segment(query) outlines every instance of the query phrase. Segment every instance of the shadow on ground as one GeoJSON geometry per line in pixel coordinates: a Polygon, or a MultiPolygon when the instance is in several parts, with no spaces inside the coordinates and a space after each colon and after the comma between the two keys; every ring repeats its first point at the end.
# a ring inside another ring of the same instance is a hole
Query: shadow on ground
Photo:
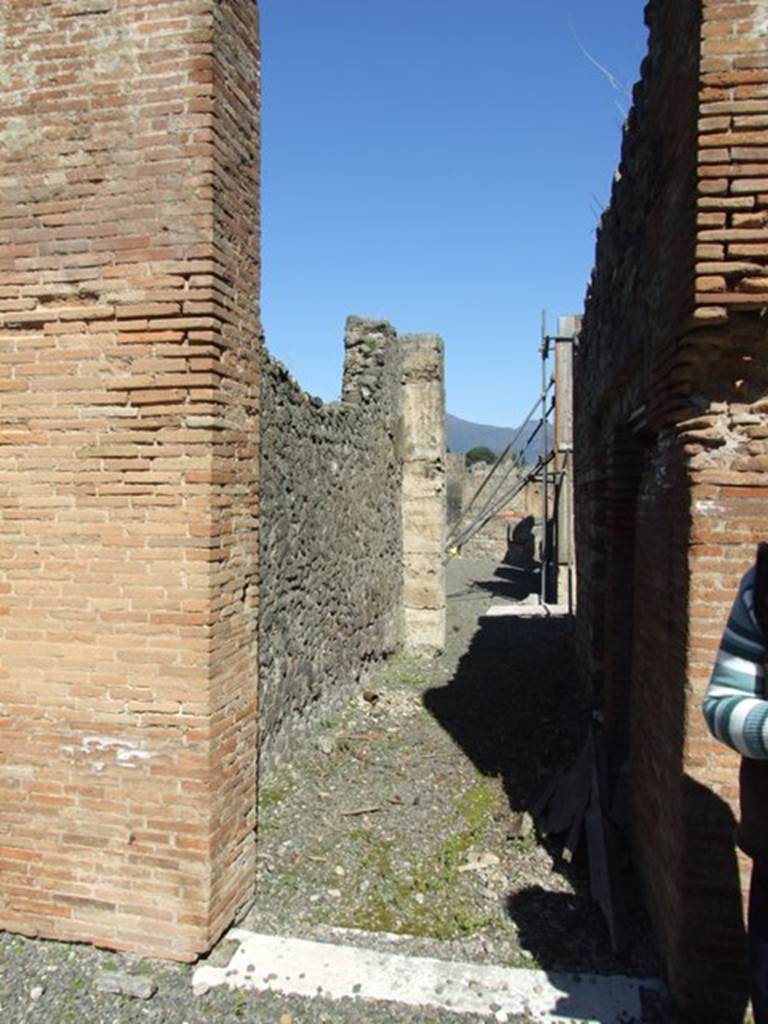
{"type": "MultiPolygon", "coordinates": [[[[557,767],[570,767],[582,745],[590,718],[590,705],[576,675],[570,644],[570,620],[564,617],[536,618],[491,617],[482,619],[449,684],[426,691],[423,704],[482,774],[500,778],[512,813],[526,811],[543,784],[557,767]]],[[[636,892],[631,910],[638,924],[634,945],[623,954],[613,954],[601,912],[589,893],[588,869],[581,851],[570,865],[559,858],[563,838],[546,843],[560,872],[570,880],[573,892],[551,892],[535,884],[509,893],[506,908],[522,942],[543,969],[550,972],[590,970],[599,962],[601,973],[653,975],[658,969],[653,954],[649,953],[650,927],[636,892]]],[[[503,566],[493,579],[476,584],[492,594],[498,594],[497,585],[515,587],[520,577],[512,571],[511,582],[504,578],[508,570],[503,566]]]]}
{"type": "Polygon", "coordinates": [[[540,591],[540,571],[538,567],[527,569],[506,565],[502,565],[494,569],[492,576],[484,575],[479,579],[464,583],[461,589],[447,594],[449,600],[476,598],[479,592],[485,592],[493,598],[499,598],[506,601],[521,602],[531,595],[538,595],[540,591]]]}
{"type": "Polygon", "coordinates": [[[540,587],[540,569],[525,569],[512,566],[503,565],[495,570],[493,579],[478,581],[477,586],[493,596],[512,601],[522,601],[531,595],[539,594],[540,587]]]}
{"type": "MultiPolygon", "coordinates": [[[[591,713],[589,701],[577,678],[570,642],[570,619],[560,618],[483,617],[448,684],[428,690],[423,697],[426,708],[482,774],[500,778],[512,812],[527,811],[543,783],[557,767],[571,767],[583,742],[591,713]]],[[[622,954],[613,954],[602,915],[589,893],[589,877],[583,843],[573,864],[566,864],[561,857],[563,838],[545,841],[559,871],[571,881],[574,892],[554,892],[536,884],[508,892],[507,911],[515,925],[522,945],[547,972],[578,971],[598,963],[601,973],[653,976],[659,973],[658,961],[649,950],[653,945],[652,933],[637,885],[631,874],[628,851],[624,849],[629,942],[622,954]],[[574,951],[592,946],[583,963],[574,951]]],[[[708,847],[697,860],[721,881],[722,899],[711,913],[713,928],[736,936],[742,931],[740,906],[732,899],[739,871],[732,845],[727,841],[733,816],[725,803],[710,791],[686,779],[686,799],[704,802],[706,812],[697,815],[703,833],[694,838],[708,847]],[[715,835],[720,845],[712,848],[715,835]]],[[[539,576],[502,565],[491,575],[472,583],[473,588],[507,600],[519,600],[537,591],[539,576]]],[[[649,992],[642,1022],[682,1024],[686,1019],[649,992]]],[[[732,1002],[722,1001],[718,1008],[717,1024],[741,1024],[746,997],[737,993],[732,1002]]],[[[583,1019],[566,993],[560,1012],[583,1019]]],[[[742,968],[737,956],[728,969],[741,975],[742,968]]],[[[701,935],[701,943],[713,943],[710,935],[701,935]]]]}
{"type": "MultiPolygon", "coordinates": [[[[451,681],[445,686],[429,689],[424,696],[424,705],[483,774],[501,777],[512,810],[525,810],[542,779],[557,766],[572,762],[584,733],[588,705],[577,681],[569,652],[567,620],[562,618],[520,619],[502,617],[483,618],[451,681]]],[[[495,594],[496,581],[488,580],[476,585],[495,594]]]]}

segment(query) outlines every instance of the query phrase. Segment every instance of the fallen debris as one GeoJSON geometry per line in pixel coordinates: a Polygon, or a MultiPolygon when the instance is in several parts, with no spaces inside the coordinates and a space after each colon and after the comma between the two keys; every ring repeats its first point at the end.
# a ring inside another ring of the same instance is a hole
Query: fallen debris
{"type": "Polygon", "coordinates": [[[100,992],[127,996],[134,999],[149,1000],[157,991],[157,985],[151,977],[144,975],[135,975],[121,971],[104,971],[96,978],[96,989],[100,992]]]}
{"type": "Polygon", "coordinates": [[[460,873],[471,871],[483,871],[489,868],[497,866],[501,863],[500,857],[490,852],[483,852],[481,853],[470,853],[467,858],[467,862],[458,866],[457,871],[460,873]]]}
{"type": "Polygon", "coordinates": [[[526,812],[513,813],[507,828],[507,837],[510,839],[524,839],[533,834],[535,827],[533,819],[530,813],[526,812]]]}
{"type": "Polygon", "coordinates": [[[318,750],[326,756],[333,754],[336,748],[336,742],[334,737],[322,733],[315,741],[318,750]]]}
{"type": "Polygon", "coordinates": [[[563,861],[572,862],[583,832],[586,839],[589,865],[590,893],[601,909],[608,927],[612,951],[619,952],[625,948],[627,940],[624,883],[616,852],[616,830],[606,810],[611,804],[606,759],[599,732],[591,721],[585,741],[573,766],[567,771],[559,769],[530,807],[540,834],[547,836],[567,833],[562,853],[563,861]]]}

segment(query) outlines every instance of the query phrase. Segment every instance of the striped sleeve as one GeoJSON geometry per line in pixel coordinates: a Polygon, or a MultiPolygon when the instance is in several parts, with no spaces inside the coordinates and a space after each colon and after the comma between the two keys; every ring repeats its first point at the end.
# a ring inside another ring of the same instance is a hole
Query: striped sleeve
{"type": "Polygon", "coordinates": [[[743,577],[724,632],[703,705],[704,716],[713,735],[744,756],[759,759],[768,759],[768,701],[765,694],[765,671],[766,647],[764,634],[754,615],[754,582],[755,572],[754,567],[743,577]]]}

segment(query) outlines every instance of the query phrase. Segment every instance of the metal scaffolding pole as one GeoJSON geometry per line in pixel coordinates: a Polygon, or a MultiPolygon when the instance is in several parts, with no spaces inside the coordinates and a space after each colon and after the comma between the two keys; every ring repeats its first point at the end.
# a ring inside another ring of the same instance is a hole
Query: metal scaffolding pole
{"type": "MultiPolygon", "coordinates": [[[[540,458],[531,471],[508,490],[496,495],[493,501],[489,501],[464,530],[457,536],[449,547],[455,547],[459,548],[492,519],[495,514],[502,509],[505,503],[514,499],[528,484],[539,480],[539,472],[546,463],[540,458]]],[[[553,456],[551,452],[547,462],[551,460],[553,456]]]]}
{"type": "Polygon", "coordinates": [[[458,550],[479,530],[531,483],[542,482],[539,603],[544,606],[549,599],[559,603],[564,595],[567,608],[573,608],[572,457],[573,436],[572,425],[572,353],[577,345],[581,316],[558,317],[558,333],[551,337],[547,332],[547,318],[545,310],[542,315],[540,355],[541,359],[541,391],[528,415],[474,494],[452,531],[446,545],[447,552],[458,550]],[[508,481],[513,468],[511,453],[517,441],[532,418],[538,406],[540,417],[525,445],[526,452],[540,431],[543,435],[541,455],[533,469],[510,485],[508,481]],[[555,358],[555,370],[551,375],[549,359],[552,352],[555,358]],[[554,410],[553,429],[550,432],[550,416],[554,410]],[[547,402],[552,389],[555,393],[548,408],[547,402]],[[473,516],[467,514],[477,504],[473,516]]]}
{"type": "Polygon", "coordinates": [[[543,503],[541,553],[540,605],[546,604],[547,584],[548,538],[548,470],[547,466],[548,438],[546,397],[548,386],[547,374],[548,370],[548,357],[549,339],[547,335],[546,310],[542,314],[541,348],[542,366],[542,378],[541,391],[542,395],[541,410],[543,437],[543,503]]]}
{"type": "MultiPolygon", "coordinates": [[[[482,507],[480,512],[475,514],[475,520],[481,519],[484,515],[487,508],[494,500],[495,496],[503,485],[514,467],[512,459],[515,445],[532,418],[541,400],[547,397],[546,393],[542,396],[538,396],[525,419],[481,483],[464,509],[459,520],[453,529],[446,542],[446,550],[464,542],[455,538],[465,536],[466,530],[462,530],[462,524],[482,492],[500,469],[506,458],[510,454],[510,461],[504,476],[498,483],[482,507]]],[[[523,454],[527,451],[539,430],[540,423],[533,431],[524,445],[523,454]]]]}
{"type": "Polygon", "coordinates": [[[581,323],[581,315],[564,315],[557,318],[557,337],[552,339],[555,358],[555,368],[554,372],[556,403],[553,450],[555,454],[554,472],[559,475],[557,498],[553,511],[553,529],[556,535],[556,543],[552,558],[552,571],[555,575],[558,603],[565,603],[569,610],[573,612],[573,580],[574,560],[573,525],[573,364],[581,323]]]}

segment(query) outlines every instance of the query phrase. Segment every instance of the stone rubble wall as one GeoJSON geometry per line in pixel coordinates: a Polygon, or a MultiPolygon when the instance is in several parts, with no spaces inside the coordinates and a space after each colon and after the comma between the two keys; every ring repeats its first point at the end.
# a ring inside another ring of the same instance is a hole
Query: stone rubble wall
{"type": "Polygon", "coordinates": [[[700,1020],[734,1019],[745,1000],[742,907],[747,865],[733,852],[733,812],[736,808],[738,759],[707,735],[700,708],[717,646],[740,575],[752,562],[756,542],[765,538],[765,502],[768,497],[768,364],[764,313],[768,303],[768,11],[767,2],[652,0],[647,9],[651,43],[625,133],[621,164],[599,234],[595,265],[575,367],[576,526],[578,573],[577,647],[604,710],[606,733],[615,756],[630,758],[630,799],[634,844],[671,987],[680,1005],[700,1020]]]}
{"type": "Polygon", "coordinates": [[[364,677],[366,667],[404,644],[414,649],[443,647],[445,594],[442,576],[444,525],[444,410],[442,402],[442,343],[433,336],[399,336],[388,323],[349,317],[346,327],[342,401],[326,404],[304,393],[280,363],[265,355],[263,388],[261,509],[260,728],[262,761],[278,759],[301,734],[334,708],[364,677]]]}

